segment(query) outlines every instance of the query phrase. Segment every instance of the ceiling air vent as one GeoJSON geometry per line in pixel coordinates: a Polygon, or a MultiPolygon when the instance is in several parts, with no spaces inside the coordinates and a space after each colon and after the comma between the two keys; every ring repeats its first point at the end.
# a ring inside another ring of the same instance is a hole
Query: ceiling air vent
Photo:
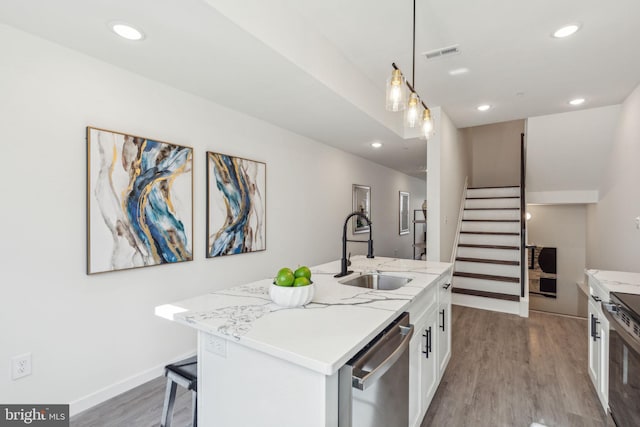
{"type": "Polygon", "coordinates": [[[422,54],[427,60],[431,60],[448,56],[455,55],[460,53],[459,45],[454,45],[442,48],[441,48],[426,52],[422,54]]]}

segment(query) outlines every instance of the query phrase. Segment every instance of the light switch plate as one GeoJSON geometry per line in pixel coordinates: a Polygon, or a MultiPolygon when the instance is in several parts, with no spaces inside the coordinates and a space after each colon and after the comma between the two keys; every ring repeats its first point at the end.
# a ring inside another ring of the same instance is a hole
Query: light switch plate
{"type": "Polygon", "coordinates": [[[636,228],[640,230],[640,216],[639,216],[635,218],[636,228]]]}

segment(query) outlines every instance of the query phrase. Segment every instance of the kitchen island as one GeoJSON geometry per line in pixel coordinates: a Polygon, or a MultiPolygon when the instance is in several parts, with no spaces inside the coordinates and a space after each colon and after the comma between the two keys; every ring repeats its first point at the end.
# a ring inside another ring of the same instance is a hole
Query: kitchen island
{"type": "Polygon", "coordinates": [[[338,370],[401,313],[408,310],[417,330],[410,345],[410,425],[419,425],[450,356],[450,288],[451,264],[378,257],[371,259],[359,256],[352,259],[354,276],[364,272],[378,271],[413,279],[408,284],[398,289],[385,291],[342,285],[333,275],[340,270],[339,260],[311,268],[315,291],[312,302],[303,307],[283,308],[270,301],[271,278],[214,292],[198,297],[157,307],[155,314],[198,329],[199,387],[199,425],[306,426],[338,426],[338,370]],[[420,360],[427,345],[433,353],[427,365],[420,360]],[[425,342],[421,328],[429,331],[429,343],[425,342]]]}
{"type": "Polygon", "coordinates": [[[589,269],[584,272],[588,276],[589,294],[588,310],[589,322],[588,353],[588,371],[600,401],[605,411],[609,410],[609,376],[610,323],[600,302],[608,303],[611,299],[611,292],[640,295],[640,273],[589,269]]]}

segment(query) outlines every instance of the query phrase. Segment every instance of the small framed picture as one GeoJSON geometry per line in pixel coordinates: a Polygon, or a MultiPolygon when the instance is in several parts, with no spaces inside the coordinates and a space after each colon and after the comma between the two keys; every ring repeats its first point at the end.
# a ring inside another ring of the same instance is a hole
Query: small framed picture
{"type": "Polygon", "coordinates": [[[409,234],[409,215],[410,197],[410,193],[401,191],[399,193],[399,234],[404,235],[409,234]]]}
{"type": "MultiPolygon", "coordinates": [[[[371,205],[371,189],[369,186],[354,184],[353,187],[353,211],[361,213],[371,220],[371,213],[370,209],[371,205]]],[[[364,219],[359,216],[353,217],[353,233],[356,234],[369,232],[369,227],[364,219]]]]}

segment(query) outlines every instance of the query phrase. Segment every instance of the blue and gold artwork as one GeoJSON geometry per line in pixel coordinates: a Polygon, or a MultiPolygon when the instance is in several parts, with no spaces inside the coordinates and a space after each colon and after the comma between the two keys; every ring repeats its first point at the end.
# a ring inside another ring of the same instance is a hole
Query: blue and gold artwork
{"type": "Polygon", "coordinates": [[[192,260],[192,210],[193,189],[192,168],[192,148],[125,134],[87,127],[88,153],[88,274],[186,261],[192,260]]]}
{"type": "Polygon", "coordinates": [[[213,257],[266,250],[265,235],[265,214],[266,164],[250,160],[212,152],[207,152],[207,257],[213,257]]]}

